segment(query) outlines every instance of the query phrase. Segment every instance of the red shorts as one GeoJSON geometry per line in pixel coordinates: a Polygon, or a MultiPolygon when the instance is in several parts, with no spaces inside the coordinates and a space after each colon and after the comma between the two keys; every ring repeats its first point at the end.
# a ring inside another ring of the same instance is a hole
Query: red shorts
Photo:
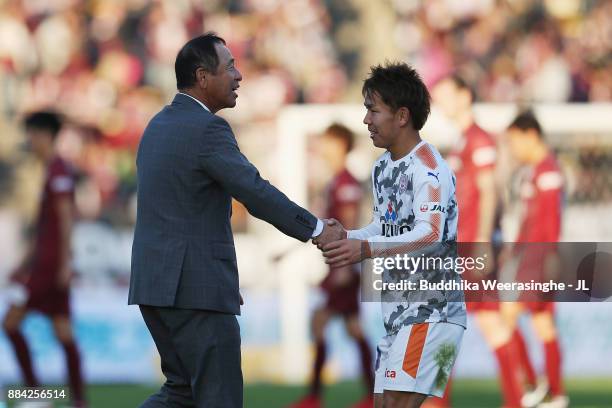
{"type": "Polygon", "coordinates": [[[482,301],[480,302],[466,302],[466,308],[468,312],[475,313],[481,311],[499,311],[499,302],[487,301],[482,301]]]}
{"type": "Polygon", "coordinates": [[[354,277],[345,285],[338,287],[331,287],[328,285],[322,285],[327,297],[326,308],[335,313],[345,316],[351,316],[359,313],[359,294],[360,282],[359,275],[354,274],[354,277]]]}
{"type": "Polygon", "coordinates": [[[35,310],[49,316],[70,316],[70,298],[67,293],[63,294],[59,294],[46,296],[30,296],[26,305],[27,310],[35,310]]]}
{"type": "Polygon", "coordinates": [[[57,315],[64,316],[70,316],[70,288],[61,289],[57,287],[57,273],[38,273],[34,270],[27,285],[28,297],[26,308],[29,310],[34,310],[49,316],[53,316],[57,315]]]}

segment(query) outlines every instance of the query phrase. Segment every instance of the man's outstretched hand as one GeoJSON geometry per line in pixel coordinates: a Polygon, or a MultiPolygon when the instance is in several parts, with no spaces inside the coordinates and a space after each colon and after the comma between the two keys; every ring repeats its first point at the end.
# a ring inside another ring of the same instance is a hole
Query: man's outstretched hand
{"type": "Polygon", "coordinates": [[[312,241],[318,248],[322,250],[324,246],[332,242],[340,240],[345,239],[347,235],[346,231],[340,222],[332,218],[330,219],[324,220],[324,226],[322,232],[316,237],[312,241]]]}
{"type": "Polygon", "coordinates": [[[370,249],[367,241],[363,241],[354,239],[341,239],[343,240],[331,242],[323,247],[323,254],[325,258],[325,262],[333,267],[340,267],[349,265],[360,262],[364,259],[371,256],[370,249]]]}

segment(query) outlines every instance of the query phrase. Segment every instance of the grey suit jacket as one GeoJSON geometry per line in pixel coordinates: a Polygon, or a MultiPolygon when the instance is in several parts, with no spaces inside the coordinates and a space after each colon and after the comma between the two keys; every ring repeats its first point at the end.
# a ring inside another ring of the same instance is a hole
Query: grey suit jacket
{"type": "Polygon", "coordinates": [[[211,310],[240,315],[239,296],[239,282],[233,238],[230,222],[232,196],[242,203],[251,214],[273,225],[282,232],[301,241],[308,241],[316,225],[316,217],[291,201],[267,181],[261,178],[257,170],[240,151],[231,128],[225,120],[209,112],[188,96],[177,94],[172,103],[161,110],[150,122],[144,132],[137,154],[137,217],[132,252],[129,304],[211,310]]]}

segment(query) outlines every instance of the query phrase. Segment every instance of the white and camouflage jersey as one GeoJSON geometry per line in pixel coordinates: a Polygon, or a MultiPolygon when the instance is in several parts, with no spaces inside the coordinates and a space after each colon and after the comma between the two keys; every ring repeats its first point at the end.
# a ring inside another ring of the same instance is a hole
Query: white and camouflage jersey
{"type": "MultiPolygon", "coordinates": [[[[422,140],[409,154],[394,162],[389,151],[381,155],[374,164],[372,178],[374,205],[372,223],[363,229],[349,231],[348,238],[368,240],[372,249],[372,257],[392,257],[396,254],[407,254],[413,257],[436,257],[440,259],[457,258],[456,243],[458,211],[455,195],[455,178],[452,172],[437,150],[422,140]]],[[[403,326],[417,323],[432,322],[448,322],[466,326],[466,313],[463,292],[440,290],[394,291],[382,290],[381,297],[385,328],[388,334],[394,334],[403,326]]],[[[412,274],[386,269],[383,273],[383,282],[413,281],[418,283],[425,279],[430,282],[461,281],[454,270],[438,264],[434,268],[430,266],[414,270],[412,274]]]]}

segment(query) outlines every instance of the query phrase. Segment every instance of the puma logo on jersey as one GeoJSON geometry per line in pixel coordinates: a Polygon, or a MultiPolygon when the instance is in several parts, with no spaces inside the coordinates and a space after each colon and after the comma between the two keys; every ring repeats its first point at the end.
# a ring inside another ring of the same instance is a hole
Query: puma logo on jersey
{"type": "Polygon", "coordinates": [[[439,182],[439,171],[438,173],[428,172],[427,175],[429,175],[433,177],[439,182]]]}

